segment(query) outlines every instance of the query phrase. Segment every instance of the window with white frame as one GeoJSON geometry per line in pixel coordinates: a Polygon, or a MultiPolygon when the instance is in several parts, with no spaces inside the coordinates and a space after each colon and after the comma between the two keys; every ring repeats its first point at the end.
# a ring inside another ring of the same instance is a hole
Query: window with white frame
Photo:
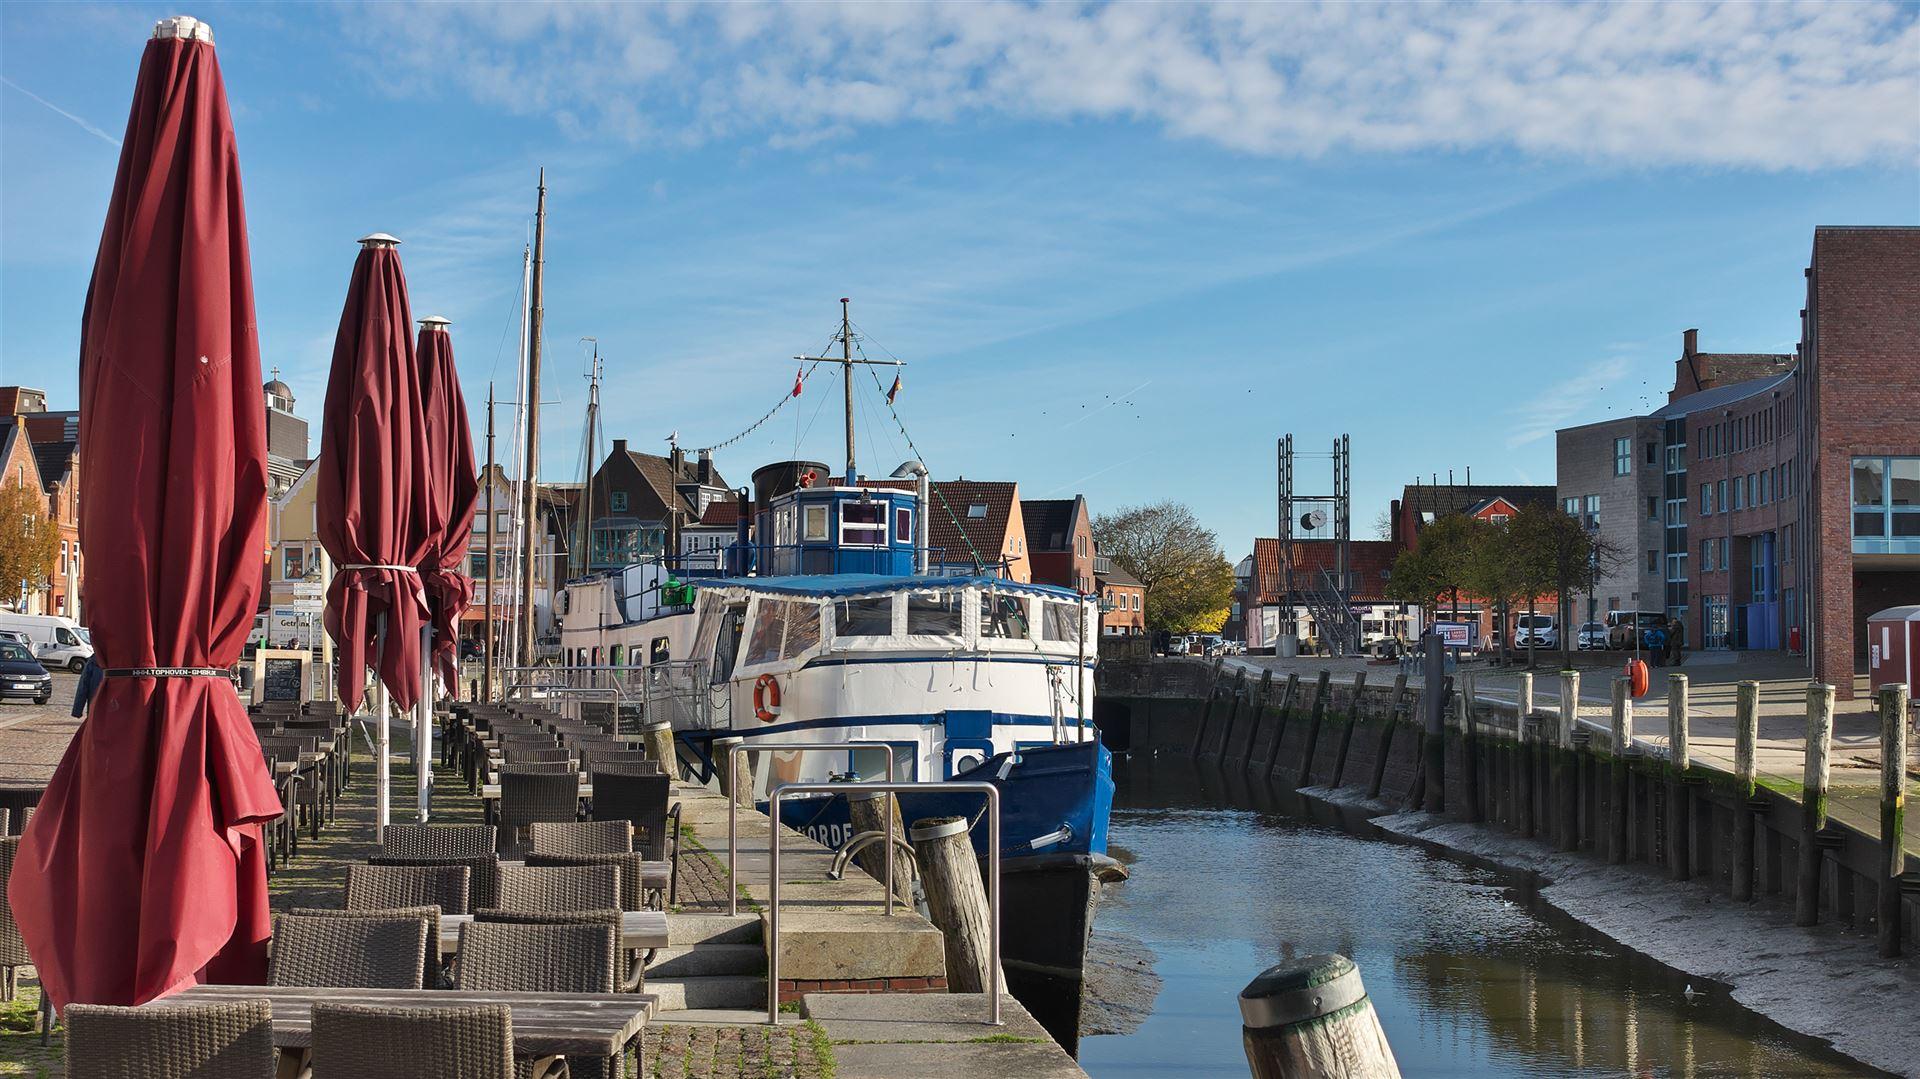
{"type": "Polygon", "coordinates": [[[829,540],[829,507],[824,504],[814,504],[803,507],[803,523],[802,538],[803,542],[825,542],[829,540]]]}
{"type": "Polygon", "coordinates": [[[841,503],[841,537],[840,542],[842,546],[885,546],[887,541],[886,507],[884,503],[849,501],[841,503]]]}
{"type": "Polygon", "coordinates": [[[1632,468],[1632,440],[1629,436],[1614,439],[1614,475],[1619,476],[1630,475],[1632,468]]]}

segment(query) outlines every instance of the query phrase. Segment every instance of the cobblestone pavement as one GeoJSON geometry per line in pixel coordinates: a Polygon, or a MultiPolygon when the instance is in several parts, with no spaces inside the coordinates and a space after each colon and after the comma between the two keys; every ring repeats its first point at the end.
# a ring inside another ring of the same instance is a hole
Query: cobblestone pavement
{"type": "Polygon", "coordinates": [[[74,692],[79,676],[61,670],[52,671],[54,682],[53,698],[45,705],[36,705],[29,701],[10,699],[0,703],[0,778],[46,779],[51,776],[80,722],[70,715],[74,692]]]}
{"type": "Polygon", "coordinates": [[[685,912],[711,912],[724,911],[728,904],[729,880],[721,863],[683,828],[683,845],[676,873],[677,880],[676,909],[685,912]]]}
{"type": "Polygon", "coordinates": [[[815,1079],[833,1074],[833,1055],[826,1035],[817,1025],[810,1023],[771,1030],[763,1026],[663,1025],[649,1028],[645,1034],[644,1079],[815,1079]]]}

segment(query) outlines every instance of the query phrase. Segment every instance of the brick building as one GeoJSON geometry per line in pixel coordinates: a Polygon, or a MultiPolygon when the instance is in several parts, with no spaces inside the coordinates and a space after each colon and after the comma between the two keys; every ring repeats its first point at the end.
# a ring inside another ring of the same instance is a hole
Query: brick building
{"type": "Polygon", "coordinates": [[[1139,580],[1104,556],[1096,555],[1094,562],[1101,612],[1101,634],[1108,636],[1141,635],[1146,631],[1144,586],[1139,580]]]}
{"type": "MultiPolygon", "coordinates": [[[[627,439],[614,439],[612,451],[591,477],[591,544],[588,564],[582,565],[581,552],[573,551],[565,577],[616,568],[677,548],[679,528],[702,520],[709,506],[735,497],[722,476],[715,470],[710,455],[703,453],[691,463],[678,448],[666,457],[628,449],[627,439]]],[[[561,515],[562,534],[572,538],[578,531],[578,520],[571,510],[561,515]]],[[[551,485],[556,494],[566,490],[562,485],[551,485]]],[[[579,548],[577,537],[564,546],[579,548]]]]}
{"type": "MultiPolygon", "coordinates": [[[[1280,543],[1277,538],[1255,538],[1253,552],[1236,571],[1236,590],[1233,602],[1248,650],[1272,651],[1278,636],[1291,632],[1297,633],[1304,645],[1319,639],[1318,628],[1307,605],[1296,602],[1289,615],[1281,570],[1280,543]]],[[[1404,606],[1386,597],[1387,582],[1400,547],[1391,540],[1354,540],[1350,542],[1349,599],[1352,612],[1360,621],[1363,634],[1403,635],[1404,606]]],[[[1337,552],[1333,540],[1295,539],[1292,545],[1293,574],[1300,580],[1314,579],[1335,569],[1337,552]]]]}
{"type": "Polygon", "coordinates": [[[996,562],[1005,566],[1007,578],[1026,583],[1034,580],[1034,568],[1029,556],[1025,520],[1016,482],[954,480],[931,483],[932,502],[927,519],[931,563],[939,573],[973,569],[976,558],[986,573],[993,573],[996,562]]]}
{"type": "Polygon", "coordinates": [[[66,615],[77,620],[82,617],[81,590],[83,576],[78,522],[79,506],[79,413],[73,410],[47,411],[44,391],[25,387],[0,387],[0,414],[18,419],[36,464],[41,488],[46,496],[48,517],[59,532],[59,545],[54,569],[32,601],[43,613],[66,615]]]}
{"type": "Polygon", "coordinates": [[[1072,589],[1085,595],[1095,591],[1096,574],[1091,515],[1084,496],[1077,496],[1071,499],[1021,499],[1026,552],[1033,581],[1072,589]]]}

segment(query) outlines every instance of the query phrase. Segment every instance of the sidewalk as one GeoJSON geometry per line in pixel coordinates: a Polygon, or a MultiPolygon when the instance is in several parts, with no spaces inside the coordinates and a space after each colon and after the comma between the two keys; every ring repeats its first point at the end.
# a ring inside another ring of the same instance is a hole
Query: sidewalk
{"type": "MultiPolygon", "coordinates": [[[[1668,744],[1668,676],[1678,672],[1688,676],[1689,752],[1694,763],[1731,773],[1734,766],[1734,729],[1737,683],[1749,679],[1761,683],[1755,771],[1760,784],[1797,798],[1803,788],[1807,677],[1799,659],[1780,653],[1689,653],[1681,667],[1652,667],[1649,693],[1633,702],[1634,736],[1638,742],[1663,749],[1668,744]]],[[[1879,835],[1880,723],[1863,675],[1856,679],[1856,700],[1836,702],[1830,765],[1830,817],[1870,836],[1879,835]]],[[[1395,664],[1373,664],[1360,659],[1236,657],[1227,662],[1253,671],[1299,672],[1304,680],[1327,668],[1339,682],[1365,670],[1369,685],[1390,685],[1401,669],[1395,664]]],[[[1603,724],[1609,722],[1613,678],[1623,673],[1629,653],[1575,653],[1581,672],[1580,717],[1603,724]]],[[[1472,660],[1460,669],[1474,673],[1476,696],[1510,703],[1515,700],[1521,669],[1495,667],[1472,660]]],[[[1538,711],[1557,712],[1559,704],[1558,652],[1541,654],[1534,675],[1533,704],[1538,711]]],[[[1909,735],[1909,802],[1920,794],[1920,739],[1909,735]]],[[[1920,856],[1920,813],[1908,812],[1905,823],[1905,849],[1920,856]]],[[[1423,684],[1417,672],[1408,678],[1411,686],[1423,684]]]]}

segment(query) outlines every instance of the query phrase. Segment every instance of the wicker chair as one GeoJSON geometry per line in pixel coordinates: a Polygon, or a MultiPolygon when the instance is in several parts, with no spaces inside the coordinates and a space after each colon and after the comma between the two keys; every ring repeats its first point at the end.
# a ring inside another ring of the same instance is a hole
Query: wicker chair
{"type": "Polygon", "coordinates": [[[500,868],[497,908],[508,910],[545,913],[620,908],[620,868],[613,865],[547,866],[503,864],[500,868]]]}
{"type": "MultiPolygon", "coordinates": [[[[543,993],[614,993],[622,965],[618,927],[601,922],[523,923],[497,921],[475,922],[463,926],[456,963],[456,990],[543,993]]],[[[622,1056],[595,1060],[567,1058],[568,1075],[584,1079],[625,1076],[622,1056]]],[[[523,1075],[540,1071],[549,1061],[534,1062],[523,1075]]]]}
{"type": "Polygon", "coordinates": [[[465,866],[441,865],[348,865],[346,878],[344,908],[353,911],[369,911],[435,905],[448,914],[467,914],[472,908],[470,883],[473,871],[465,866]]]}
{"type": "Polygon", "coordinates": [[[516,836],[520,828],[534,822],[573,821],[579,819],[579,781],[577,773],[569,769],[549,774],[526,770],[550,767],[543,765],[519,765],[504,768],[500,777],[499,826],[516,836]]]}
{"type": "Polygon", "coordinates": [[[465,866],[470,870],[469,887],[469,910],[497,905],[498,856],[494,852],[471,856],[424,856],[416,857],[377,855],[369,858],[367,864],[373,866],[465,866]]]}
{"type": "Polygon", "coordinates": [[[492,856],[497,848],[497,830],[493,826],[473,824],[435,825],[394,825],[385,827],[380,853],[384,857],[416,859],[492,856]]]}
{"type": "Polygon", "coordinates": [[[283,915],[306,918],[340,918],[364,920],[370,918],[414,918],[426,920],[429,926],[428,944],[423,965],[423,988],[445,988],[449,984],[445,978],[440,950],[439,921],[443,912],[438,906],[426,905],[415,907],[404,907],[385,910],[349,910],[318,908],[291,908],[280,911],[283,915]]]}
{"type": "Polygon", "coordinates": [[[276,1054],[272,1034],[270,1001],[260,999],[200,1004],[159,1004],[143,1007],[117,1007],[74,1004],[64,1010],[66,1073],[76,1079],[271,1079],[275,1073],[276,1054]]]}
{"type": "Polygon", "coordinates": [[[429,1075],[437,1079],[511,1079],[515,1076],[511,1011],[506,1005],[435,1008],[400,1008],[342,1004],[314,1004],[311,1023],[313,1079],[418,1079],[429,1075]]]}
{"type": "Polygon", "coordinates": [[[603,865],[619,867],[619,908],[625,911],[649,910],[649,899],[658,900],[663,889],[657,884],[651,889],[654,894],[650,896],[644,873],[647,863],[644,855],[638,852],[583,854],[564,854],[529,852],[524,859],[528,867],[566,867],[603,865]]]}
{"type": "MultiPolygon", "coordinates": [[[[20,838],[16,836],[0,837],[0,1000],[11,1001],[15,996],[18,967],[32,964],[12,911],[7,892],[20,838]]],[[[49,1040],[53,1023],[51,1000],[42,992],[39,1010],[43,1045],[49,1040]]]]}
{"type": "Polygon", "coordinates": [[[649,771],[648,766],[652,766],[652,770],[659,770],[657,762],[644,750],[624,749],[590,744],[579,748],[584,770],[591,773],[607,768],[628,767],[637,772],[649,771]]]}
{"type": "Polygon", "coordinates": [[[513,741],[504,744],[502,748],[504,763],[508,765],[543,763],[569,763],[572,758],[570,751],[563,747],[531,742],[513,741]]]}
{"type": "Polygon", "coordinates": [[[318,839],[323,819],[332,819],[335,805],[331,775],[332,767],[326,760],[310,763],[302,762],[300,755],[318,752],[318,737],[283,734],[259,737],[259,742],[263,751],[272,751],[278,756],[290,750],[298,766],[295,773],[301,778],[298,794],[300,804],[307,812],[312,837],[318,839]]]}
{"type": "Polygon", "coordinates": [[[530,848],[533,852],[545,854],[584,854],[625,853],[633,850],[631,825],[624,821],[536,822],[529,825],[530,848]]]}
{"type": "Polygon", "coordinates": [[[603,766],[593,773],[594,794],[591,817],[595,821],[623,820],[631,822],[637,830],[639,838],[637,846],[653,860],[666,860],[669,834],[666,827],[671,791],[671,780],[662,773],[637,771],[632,765],[603,766]]]}
{"type": "Polygon", "coordinates": [[[422,988],[430,938],[437,944],[437,927],[424,917],[368,914],[364,918],[283,914],[276,917],[268,973],[269,984],[285,986],[363,988],[422,988]]]}

